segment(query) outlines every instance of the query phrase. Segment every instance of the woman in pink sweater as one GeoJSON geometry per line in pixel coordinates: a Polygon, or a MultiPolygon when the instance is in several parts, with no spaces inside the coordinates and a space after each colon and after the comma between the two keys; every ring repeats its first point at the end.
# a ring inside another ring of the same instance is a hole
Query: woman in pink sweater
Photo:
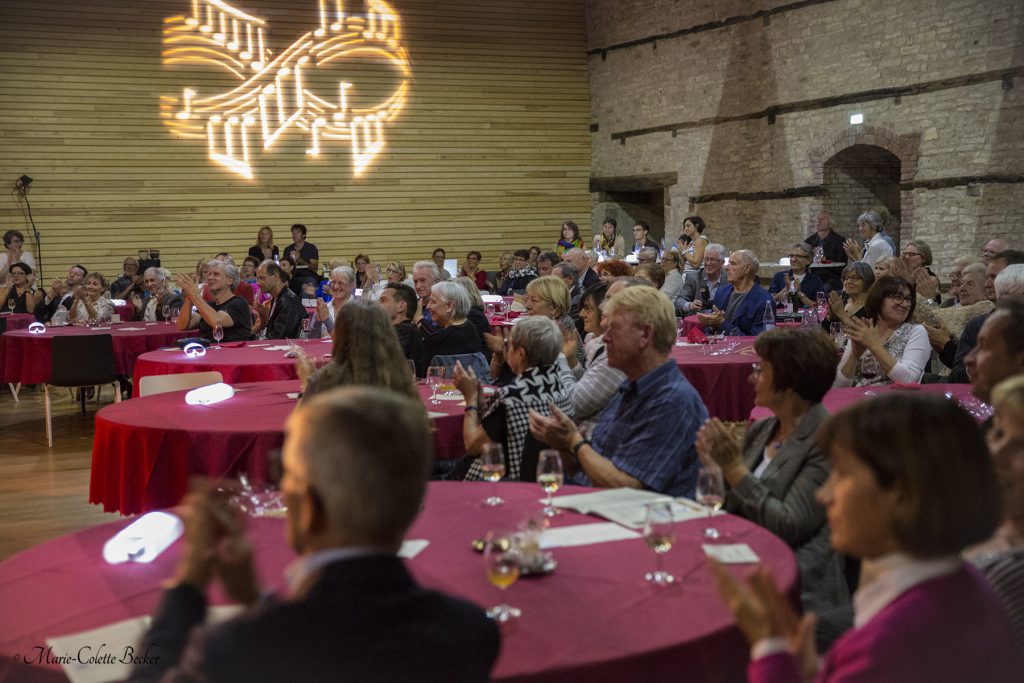
{"type": "Polygon", "coordinates": [[[1024,680],[1024,662],[1005,612],[982,577],[958,557],[965,547],[989,537],[1001,519],[1000,492],[981,431],[972,417],[952,401],[933,395],[892,393],[848,407],[823,426],[818,437],[832,464],[831,475],[818,493],[818,501],[825,506],[835,550],[863,559],[861,585],[854,596],[854,624],[819,661],[813,649],[814,615],[798,618],[763,570],[756,572],[744,586],[722,565],[712,564],[721,592],[753,646],[749,677],[753,683],[784,681],[842,681],[920,683],[955,681],[1018,682],[1024,680]]]}

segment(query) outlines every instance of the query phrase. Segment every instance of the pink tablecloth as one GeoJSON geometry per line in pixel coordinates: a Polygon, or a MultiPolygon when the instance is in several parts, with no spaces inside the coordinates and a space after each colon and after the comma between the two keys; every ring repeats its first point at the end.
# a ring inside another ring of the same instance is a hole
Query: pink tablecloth
{"type": "Polygon", "coordinates": [[[4,312],[0,314],[0,319],[7,320],[6,331],[12,331],[25,329],[36,320],[33,314],[26,313],[16,313],[4,312]]]}
{"type": "MultiPolygon", "coordinates": [[[[496,680],[561,681],[687,680],[711,682],[744,680],[749,647],[717,593],[699,545],[703,519],[677,524],[678,543],[665,557],[665,567],[683,580],[670,590],[656,590],[644,583],[643,574],[654,567],[654,557],[641,538],[552,550],[559,567],[550,575],[520,580],[502,593],[486,581],[481,557],[471,549],[471,541],[492,529],[506,529],[539,510],[541,493],[535,485],[501,482],[498,489],[509,504],[491,509],[479,505],[491,488],[488,483],[432,482],[423,511],[406,537],[429,540],[429,546],[407,564],[419,582],[488,607],[503,599],[523,610],[518,624],[505,635],[493,675],[496,680]]],[[[64,680],[56,665],[25,665],[14,662],[50,637],[72,633],[152,612],[160,596],[161,582],[172,575],[182,549],[179,541],[151,564],[106,565],[100,558],[103,543],[128,522],[121,521],[60,538],[12,557],[0,567],[0,681],[64,680]]],[[[795,557],[782,540],[738,517],[722,516],[716,525],[752,548],[773,573],[783,589],[792,594],[796,581],[795,557]]],[[[283,589],[282,568],[294,558],[285,541],[285,524],[283,520],[253,519],[248,528],[262,582],[283,589]]],[[[554,520],[553,526],[587,524],[601,520],[568,512],[554,520]]],[[[218,586],[210,592],[214,604],[226,601],[218,586]]],[[[744,576],[750,565],[730,570],[744,576]]],[[[578,493],[586,490],[567,486],[565,493],[578,493]]],[[[128,644],[110,643],[114,651],[128,644]]]]}
{"type": "Polygon", "coordinates": [[[680,370],[701,396],[711,416],[730,421],[742,421],[747,419],[753,406],[753,389],[748,382],[751,365],[758,360],[753,348],[755,337],[729,337],[722,343],[705,349],[705,345],[675,346],[670,357],[677,362],[680,370]],[[710,349],[717,355],[705,354],[710,349]]]}
{"type": "MultiPolygon", "coordinates": [[[[869,387],[852,387],[831,389],[824,398],[823,403],[828,412],[833,414],[857,402],[891,391],[921,392],[946,395],[962,403],[969,409],[977,409],[982,404],[970,395],[970,384],[924,384],[922,385],[880,385],[869,387]]],[[[767,408],[757,406],[752,409],[749,416],[751,422],[769,417],[774,414],[767,408]]]]}
{"type": "MultiPolygon", "coordinates": [[[[200,357],[189,357],[180,349],[154,351],[140,356],[135,364],[133,396],[139,396],[139,380],[146,376],[211,371],[221,371],[225,382],[232,383],[285,380],[297,378],[294,358],[285,358],[285,350],[271,347],[287,346],[290,342],[283,340],[265,340],[265,341],[225,344],[222,349],[208,348],[205,355],[200,357]]],[[[296,342],[309,356],[322,359],[331,353],[332,339],[300,340],[296,342]]]]}
{"type": "MultiPolygon", "coordinates": [[[[283,444],[285,422],[297,403],[286,394],[300,391],[298,380],[237,384],[235,397],[214,405],[187,405],[184,401],[185,390],[129,400],[103,408],[96,414],[89,501],[103,506],[104,510],[132,514],[176,505],[186,493],[190,475],[204,475],[217,479],[236,476],[243,471],[258,482],[266,479],[270,454],[283,444]]],[[[438,458],[458,458],[464,453],[461,430],[463,409],[459,401],[443,401],[436,405],[427,403],[435,430],[435,453],[438,458]]],[[[427,388],[421,386],[421,396],[430,396],[427,388]]]]}
{"type": "Polygon", "coordinates": [[[93,328],[79,326],[49,327],[41,334],[33,334],[23,330],[6,333],[0,337],[0,371],[3,381],[27,384],[39,384],[48,381],[50,376],[52,339],[56,336],[111,334],[114,354],[115,370],[119,375],[131,376],[136,358],[148,351],[173,344],[178,339],[195,333],[194,331],[182,332],[169,323],[151,323],[133,322],[93,328]]]}
{"type": "Polygon", "coordinates": [[[125,322],[133,320],[135,315],[135,309],[133,304],[129,301],[125,301],[124,303],[115,305],[114,308],[116,314],[120,315],[121,321],[125,322]]]}

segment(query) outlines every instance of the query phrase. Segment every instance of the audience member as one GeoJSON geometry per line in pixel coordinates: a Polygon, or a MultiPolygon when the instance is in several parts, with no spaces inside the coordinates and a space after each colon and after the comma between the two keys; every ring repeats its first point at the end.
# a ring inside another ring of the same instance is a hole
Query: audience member
{"type": "Polygon", "coordinates": [[[600,262],[593,268],[597,274],[600,281],[608,282],[619,277],[632,277],[632,267],[624,261],[619,259],[613,259],[600,262]]]}
{"type": "Polygon", "coordinates": [[[1008,244],[1004,239],[996,238],[987,242],[984,246],[981,257],[983,262],[986,266],[990,264],[996,255],[1008,249],[1008,244]]]}
{"type": "Polygon", "coordinates": [[[355,299],[339,310],[333,335],[331,361],[319,369],[315,369],[315,359],[304,356],[299,357],[296,364],[304,398],[341,386],[362,385],[391,390],[419,400],[409,368],[395,332],[384,308],[377,303],[355,299]]]}
{"type": "Polygon", "coordinates": [[[74,290],[74,296],[67,317],[67,321],[73,323],[80,323],[105,322],[110,320],[115,312],[113,304],[106,294],[108,290],[108,284],[106,279],[100,272],[93,272],[86,276],[82,287],[74,290]]]}
{"type": "Polygon", "coordinates": [[[405,358],[414,362],[416,377],[423,377],[426,373],[426,360],[422,336],[412,323],[418,302],[415,292],[411,287],[402,283],[388,283],[378,301],[385,310],[396,333],[405,358]]]}
{"type": "Polygon", "coordinates": [[[856,261],[863,260],[873,267],[877,260],[885,256],[895,256],[895,250],[881,233],[884,227],[880,215],[874,211],[868,211],[861,214],[857,220],[858,230],[864,242],[862,246],[852,239],[847,239],[844,245],[844,249],[850,261],[856,261]]]}
{"type": "MultiPolygon", "coordinates": [[[[240,272],[239,277],[232,291],[234,295],[241,297],[249,307],[254,307],[256,302],[253,288],[249,284],[242,282],[240,272]]],[[[220,252],[212,259],[235,267],[234,259],[228,252],[220,252]]],[[[205,274],[200,284],[200,290],[204,298],[210,302],[209,294],[205,289],[205,274]]],[[[269,300],[269,294],[263,293],[267,300],[269,300]]]]}
{"type": "Polygon", "coordinates": [[[618,232],[617,225],[617,221],[613,218],[608,218],[602,223],[602,228],[600,233],[594,237],[594,248],[597,252],[602,253],[611,258],[623,258],[627,253],[624,236],[618,232]]]}
{"type": "Polygon", "coordinates": [[[915,307],[913,288],[904,278],[884,275],[876,281],[869,291],[865,303],[865,318],[851,318],[843,324],[848,340],[836,376],[835,386],[864,386],[876,384],[915,383],[920,381],[931,352],[927,333],[923,326],[910,323],[915,307]]]}
{"type": "Polygon", "coordinates": [[[955,261],[952,269],[949,274],[950,284],[948,295],[942,300],[941,307],[947,307],[959,304],[959,288],[961,284],[963,271],[966,267],[975,263],[982,263],[980,257],[970,255],[958,257],[955,261]]]}
{"type": "Polygon", "coordinates": [[[456,470],[455,477],[470,480],[483,480],[484,474],[478,457],[487,444],[502,444],[505,461],[505,478],[515,481],[535,481],[538,456],[541,446],[529,433],[529,411],[547,415],[552,405],[571,416],[572,408],[568,390],[562,384],[556,363],[564,345],[562,333],[555,321],[539,316],[531,316],[514,325],[509,336],[505,359],[515,377],[512,382],[501,387],[488,399],[483,396],[478,378],[472,369],[464,369],[460,363],[455,366],[454,382],[464,396],[466,407],[463,426],[463,439],[467,455],[456,470]]]}
{"type": "Polygon", "coordinates": [[[433,364],[434,356],[450,356],[466,354],[483,353],[483,343],[480,332],[467,318],[473,301],[463,286],[455,282],[439,282],[432,286],[428,305],[432,319],[438,328],[434,333],[424,339],[424,351],[428,365],[433,364]]]}
{"type": "Polygon", "coordinates": [[[35,313],[36,318],[44,322],[49,322],[62,305],[65,310],[70,309],[76,290],[81,288],[88,271],[84,266],[76,264],[70,267],[65,282],[58,279],[53,280],[49,291],[41,303],[37,305],[35,313]]]}
{"type": "Polygon", "coordinates": [[[553,251],[545,251],[540,254],[537,259],[538,267],[538,276],[543,277],[552,274],[552,269],[557,265],[562,262],[561,256],[557,253],[553,251]]]}
{"type": "Polygon", "coordinates": [[[493,292],[497,293],[503,288],[508,277],[513,263],[513,254],[509,251],[504,251],[499,255],[498,268],[496,272],[494,281],[489,283],[489,289],[493,292]]]}
{"type": "Polygon", "coordinates": [[[563,262],[558,264],[553,270],[551,275],[562,279],[569,291],[570,299],[570,306],[568,314],[574,321],[577,319],[579,310],[579,300],[583,290],[579,283],[578,273],[574,267],[568,263],[563,262]]]}
{"type": "Polygon", "coordinates": [[[442,248],[439,247],[434,250],[432,254],[432,262],[437,266],[439,277],[439,281],[446,281],[452,278],[452,274],[444,268],[444,263],[446,259],[446,251],[442,248]]]}
{"type": "Polygon", "coordinates": [[[941,304],[940,281],[930,267],[933,262],[932,249],[928,243],[920,239],[915,239],[907,242],[902,251],[902,261],[907,271],[906,279],[916,284],[923,278],[927,278],[930,285],[929,289],[934,290],[935,294],[931,303],[941,304]]]}
{"type": "Polygon", "coordinates": [[[600,280],[598,273],[593,269],[585,252],[581,249],[572,249],[565,252],[563,256],[565,263],[569,264],[575,269],[577,278],[577,284],[581,291],[594,284],[600,280]]]}
{"type": "Polygon", "coordinates": [[[844,249],[845,237],[834,231],[831,216],[828,211],[818,211],[815,220],[815,231],[803,241],[811,247],[815,262],[830,262],[837,265],[830,267],[816,269],[816,273],[823,279],[830,290],[841,288],[841,282],[842,268],[847,260],[847,256],[844,249]]]}
{"type": "Polygon", "coordinates": [[[790,269],[775,273],[768,290],[777,304],[786,304],[790,294],[790,283],[794,286],[799,301],[796,308],[808,308],[816,306],[817,293],[825,291],[825,283],[809,269],[812,262],[813,255],[811,247],[805,241],[791,244],[789,248],[790,269]]]}
{"type": "Polygon", "coordinates": [[[274,244],[273,232],[270,226],[265,225],[260,228],[257,235],[257,240],[256,244],[249,248],[247,255],[255,258],[258,264],[268,259],[277,261],[281,260],[278,246],[274,244]]]}
{"type": "Polygon", "coordinates": [[[987,316],[977,336],[977,342],[964,359],[966,370],[971,382],[971,394],[987,403],[991,401],[991,394],[994,387],[1006,379],[1024,373],[1024,296],[1009,296],[1001,299],[992,313],[987,316]]]}
{"type": "Polygon", "coordinates": [[[355,288],[355,272],[350,266],[337,266],[331,270],[329,281],[331,299],[328,303],[318,298],[316,305],[316,311],[311,322],[308,337],[312,338],[331,337],[339,310],[353,300],[353,295],[355,288]]]}
{"type": "Polygon", "coordinates": [[[683,260],[685,272],[697,271],[703,265],[706,249],[710,244],[709,238],[703,234],[706,227],[704,220],[699,216],[693,215],[684,219],[679,240],[679,252],[683,260]]]}
{"type": "Polygon", "coordinates": [[[574,248],[581,249],[585,246],[580,234],[580,230],[578,225],[572,221],[567,221],[562,225],[560,238],[556,244],[555,251],[560,257],[566,251],[574,248]]]}
{"type": "Polygon", "coordinates": [[[829,309],[825,319],[822,323],[823,327],[835,322],[847,324],[851,318],[866,318],[864,308],[868,292],[875,281],[874,271],[868,264],[862,261],[856,261],[849,264],[842,269],[842,294],[834,290],[828,296],[829,309]]]}
{"type": "Polygon", "coordinates": [[[527,260],[529,265],[535,273],[538,271],[538,265],[537,260],[541,252],[540,246],[535,245],[528,248],[528,256],[527,260]]]}
{"type": "Polygon", "coordinates": [[[798,617],[764,569],[754,573],[743,587],[721,564],[711,563],[722,594],[754,648],[748,675],[755,681],[877,681],[955,681],[978,680],[1006,683],[1020,680],[1024,662],[1006,614],[988,585],[957,556],[964,548],[989,536],[1000,520],[999,487],[980,432],[973,418],[954,402],[935,395],[891,393],[852,405],[827,422],[819,434],[820,445],[829,455],[833,470],[816,498],[826,509],[834,549],[864,560],[864,581],[854,597],[855,626],[837,641],[819,663],[812,643],[814,616],[798,617]]]}
{"type": "Polygon", "coordinates": [[[683,263],[681,255],[677,251],[671,250],[667,250],[662,253],[660,264],[664,277],[664,281],[660,289],[671,301],[675,302],[677,296],[683,285],[683,263]]]}
{"type": "Polygon", "coordinates": [[[584,344],[585,370],[572,389],[571,396],[574,417],[581,427],[592,427],[598,415],[607,405],[616,394],[626,378],[624,372],[609,366],[603,334],[601,307],[605,300],[610,288],[608,283],[600,281],[583,291],[581,298],[580,317],[583,322],[586,339],[584,344]]]}
{"type": "Polygon", "coordinates": [[[627,287],[604,303],[602,312],[606,320],[604,339],[609,365],[622,371],[628,379],[602,413],[590,439],[583,437],[571,418],[555,408],[550,417],[531,410],[530,428],[535,437],[561,451],[571,482],[585,486],[643,488],[674,496],[694,496],[698,463],[694,445],[696,431],[707,418],[707,411],[695,389],[689,384],[669,355],[674,346],[677,330],[671,303],[661,292],[649,287],[627,287]]]}
{"type": "Polygon", "coordinates": [[[634,277],[642,279],[655,288],[661,290],[665,280],[665,275],[660,265],[655,262],[650,263],[644,263],[636,267],[634,271],[634,277]]]}
{"type": "Polygon", "coordinates": [[[683,278],[683,283],[673,301],[677,315],[683,316],[706,309],[710,309],[720,287],[728,284],[727,275],[723,267],[725,262],[725,247],[720,244],[710,244],[705,250],[702,266],[695,270],[686,272],[683,278]]]}
{"type": "Polygon", "coordinates": [[[576,376],[582,373],[585,361],[582,339],[570,314],[572,304],[569,294],[569,289],[565,279],[553,275],[531,281],[527,287],[524,302],[527,316],[543,316],[554,320],[563,331],[566,342],[566,360],[576,376]]]}
{"type": "Polygon", "coordinates": [[[657,263],[658,257],[658,249],[654,247],[642,247],[637,253],[637,265],[652,265],[657,263]]]}
{"type": "Polygon", "coordinates": [[[632,232],[633,236],[633,245],[631,249],[631,254],[638,255],[642,247],[651,247],[657,250],[659,245],[649,238],[650,227],[647,222],[639,221],[634,224],[632,232]]]}
{"type": "Polygon", "coordinates": [[[414,680],[487,681],[500,647],[497,628],[477,606],[419,586],[396,554],[411,523],[422,508],[432,453],[432,437],[419,399],[362,387],[336,391],[303,403],[288,420],[283,457],[282,497],[287,507],[289,543],[300,557],[287,571],[289,598],[261,602],[254,563],[240,519],[211,485],[187,498],[186,533],[178,570],[166,590],[143,642],[151,643],[154,663],[137,665],[131,680],[290,681],[410,681],[414,680]],[[241,616],[215,626],[204,627],[207,587],[216,576],[230,599],[245,606],[241,616]]]}
{"type": "Polygon", "coordinates": [[[123,262],[123,272],[114,281],[110,287],[111,297],[116,299],[131,300],[135,294],[141,296],[145,294],[145,290],[142,276],[139,273],[139,260],[133,257],[126,257],[123,262]]]}
{"type": "Polygon", "coordinates": [[[513,264],[511,268],[496,291],[497,294],[504,295],[522,294],[530,282],[538,277],[536,272],[529,264],[529,251],[520,249],[514,252],[513,264]]]}
{"type": "Polygon", "coordinates": [[[306,241],[307,229],[305,225],[299,224],[294,224],[291,229],[291,235],[294,242],[284,249],[284,256],[293,258],[295,266],[294,271],[290,275],[289,286],[299,298],[304,298],[303,287],[308,284],[314,285],[314,290],[318,281],[319,253],[315,245],[306,241]]]}
{"type": "Polygon", "coordinates": [[[959,338],[968,322],[977,316],[989,313],[994,307],[994,302],[987,298],[985,282],[986,278],[986,269],[982,264],[978,263],[965,267],[959,289],[959,305],[945,308],[937,308],[933,312],[949,335],[959,338]]]}
{"type": "Polygon", "coordinates": [[[223,331],[223,341],[231,342],[244,341],[252,338],[252,313],[245,300],[233,293],[239,282],[239,271],[234,265],[211,259],[205,266],[205,291],[210,295],[210,302],[206,301],[191,278],[180,273],[176,279],[182,295],[184,304],[177,320],[178,329],[186,330],[198,327],[199,335],[213,342],[213,329],[219,326],[223,331]]]}
{"type": "Polygon", "coordinates": [[[481,349],[489,363],[491,353],[486,343],[485,337],[491,330],[489,321],[485,312],[485,308],[482,296],[473,279],[467,276],[461,276],[452,279],[465,289],[470,298],[470,308],[466,318],[477,331],[480,337],[481,349]]]}
{"type": "Polygon", "coordinates": [[[428,305],[433,285],[441,281],[440,270],[433,261],[419,261],[413,265],[413,286],[419,300],[417,310],[414,316],[414,322],[424,339],[437,331],[439,325],[432,319],[432,314],[428,305]]]}
{"type": "Polygon", "coordinates": [[[466,260],[460,272],[460,276],[472,278],[477,290],[488,290],[487,272],[479,267],[482,256],[479,251],[474,250],[467,253],[466,260]]]}
{"type": "Polygon", "coordinates": [[[263,322],[257,331],[259,339],[300,339],[303,331],[303,321],[308,318],[308,314],[298,297],[287,285],[287,280],[278,264],[271,260],[265,260],[257,270],[257,277],[261,290],[270,294],[272,299],[268,310],[260,310],[260,317],[263,322]]]}
{"type": "Polygon", "coordinates": [[[699,314],[702,324],[729,335],[755,336],[764,331],[766,308],[771,312],[774,308],[774,303],[770,294],[762,288],[757,279],[757,274],[760,264],[754,253],[748,250],[738,250],[733,252],[725,268],[728,279],[728,284],[720,288],[715,295],[713,310],[711,314],[699,314]]]}
{"type": "Polygon", "coordinates": [[[720,468],[728,487],[725,508],[768,529],[789,544],[796,554],[800,576],[801,600],[804,611],[831,610],[848,604],[850,595],[839,561],[829,543],[829,533],[824,509],[815,501],[815,492],[828,478],[830,466],[815,436],[829,415],[821,402],[834,381],[837,359],[833,343],[820,329],[771,329],[758,337],[754,348],[760,360],[753,365],[750,382],[754,387],[754,404],[771,409],[773,416],[754,423],[746,431],[741,449],[730,428],[714,417],[699,430],[695,447],[703,464],[720,468]]]}
{"type": "Polygon", "coordinates": [[[246,256],[243,260],[240,270],[240,278],[241,282],[250,285],[257,284],[256,271],[261,262],[256,257],[250,256],[246,256]]]}
{"type": "Polygon", "coordinates": [[[16,263],[24,263],[34,270],[36,265],[33,255],[23,249],[24,241],[24,235],[18,230],[6,230],[3,236],[4,252],[0,254],[0,286],[6,285],[10,274],[10,266],[16,263]]]}
{"type": "Polygon", "coordinates": [[[3,307],[2,312],[29,314],[33,313],[38,305],[43,301],[43,292],[35,290],[29,282],[29,278],[33,271],[28,264],[21,262],[15,262],[7,267],[9,276],[7,285],[0,285],[0,303],[3,307]]]}
{"type": "Polygon", "coordinates": [[[149,295],[142,313],[141,318],[146,321],[165,321],[175,319],[183,304],[182,296],[172,290],[170,284],[170,273],[161,267],[149,267],[144,274],[143,281],[149,295]]]}

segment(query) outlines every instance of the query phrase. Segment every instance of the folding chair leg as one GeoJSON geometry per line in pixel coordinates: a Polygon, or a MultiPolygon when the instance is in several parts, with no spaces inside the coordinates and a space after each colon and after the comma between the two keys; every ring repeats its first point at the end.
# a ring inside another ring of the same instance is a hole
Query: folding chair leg
{"type": "Polygon", "coordinates": [[[48,384],[44,384],[45,404],[45,423],[47,440],[49,448],[52,448],[53,441],[52,432],[51,404],[50,393],[48,384]]]}
{"type": "Polygon", "coordinates": [[[121,397],[120,382],[116,381],[111,385],[113,386],[115,399],[114,400],[115,403],[120,403],[122,399],[121,397]]]}
{"type": "Polygon", "coordinates": [[[14,383],[8,383],[11,392],[15,402],[17,403],[20,402],[19,395],[21,385],[20,381],[16,386],[14,383]]]}

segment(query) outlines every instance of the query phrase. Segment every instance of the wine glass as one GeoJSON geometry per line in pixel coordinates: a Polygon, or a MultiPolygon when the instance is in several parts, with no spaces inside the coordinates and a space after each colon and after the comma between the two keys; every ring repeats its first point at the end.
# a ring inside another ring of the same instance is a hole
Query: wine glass
{"type": "Polygon", "coordinates": [[[8,298],[7,303],[8,308],[11,315],[13,315],[16,305],[16,300],[13,298],[8,298]]]}
{"type": "Polygon", "coordinates": [[[217,349],[220,350],[220,343],[224,336],[224,330],[222,325],[218,324],[213,329],[212,334],[213,338],[217,344],[217,349]]]}
{"type": "Polygon", "coordinates": [[[437,398],[437,389],[443,382],[446,372],[446,367],[442,366],[431,366],[427,368],[426,380],[431,389],[431,403],[435,405],[441,403],[437,398]]]}
{"type": "Polygon", "coordinates": [[[674,582],[675,578],[672,574],[664,570],[662,556],[670,550],[676,540],[675,523],[671,500],[653,502],[647,505],[643,531],[643,537],[646,544],[655,552],[656,562],[656,570],[645,575],[645,580],[657,586],[665,586],[674,582]]]}
{"type": "Polygon", "coordinates": [[[416,365],[414,359],[407,359],[407,364],[409,368],[414,385],[417,381],[416,370],[416,365]]]}
{"type": "Polygon", "coordinates": [[[164,320],[166,321],[170,320],[171,309],[170,305],[163,305],[161,310],[164,320]]]}
{"type": "MultiPolygon", "coordinates": [[[[499,533],[491,531],[486,534],[484,546],[484,558],[486,574],[490,583],[503,591],[513,584],[519,577],[522,558],[518,535],[511,533],[499,533]]],[[[488,617],[500,623],[511,621],[521,616],[521,610],[503,602],[485,611],[488,617]]]]}
{"type": "Polygon", "coordinates": [[[505,475],[506,469],[503,448],[500,444],[492,444],[485,445],[480,457],[481,469],[485,480],[492,482],[493,494],[483,502],[488,506],[496,506],[504,504],[504,500],[497,495],[497,482],[505,475]]]}
{"type": "Polygon", "coordinates": [[[722,537],[722,533],[711,525],[710,521],[712,514],[723,506],[725,497],[725,490],[721,470],[716,467],[701,467],[699,471],[696,489],[696,500],[707,509],[709,522],[703,533],[705,538],[711,540],[716,540],[722,537]]]}
{"type": "Polygon", "coordinates": [[[537,467],[537,481],[548,496],[546,504],[542,511],[543,516],[552,517],[560,514],[560,510],[553,506],[553,494],[564,484],[564,477],[561,458],[559,451],[551,449],[546,449],[539,452],[537,467]]]}
{"type": "MultiPolygon", "coordinates": [[[[827,305],[827,298],[825,293],[823,290],[816,293],[816,302],[819,312],[825,310],[827,305]]],[[[819,313],[822,315],[824,313],[819,313]]]]}

